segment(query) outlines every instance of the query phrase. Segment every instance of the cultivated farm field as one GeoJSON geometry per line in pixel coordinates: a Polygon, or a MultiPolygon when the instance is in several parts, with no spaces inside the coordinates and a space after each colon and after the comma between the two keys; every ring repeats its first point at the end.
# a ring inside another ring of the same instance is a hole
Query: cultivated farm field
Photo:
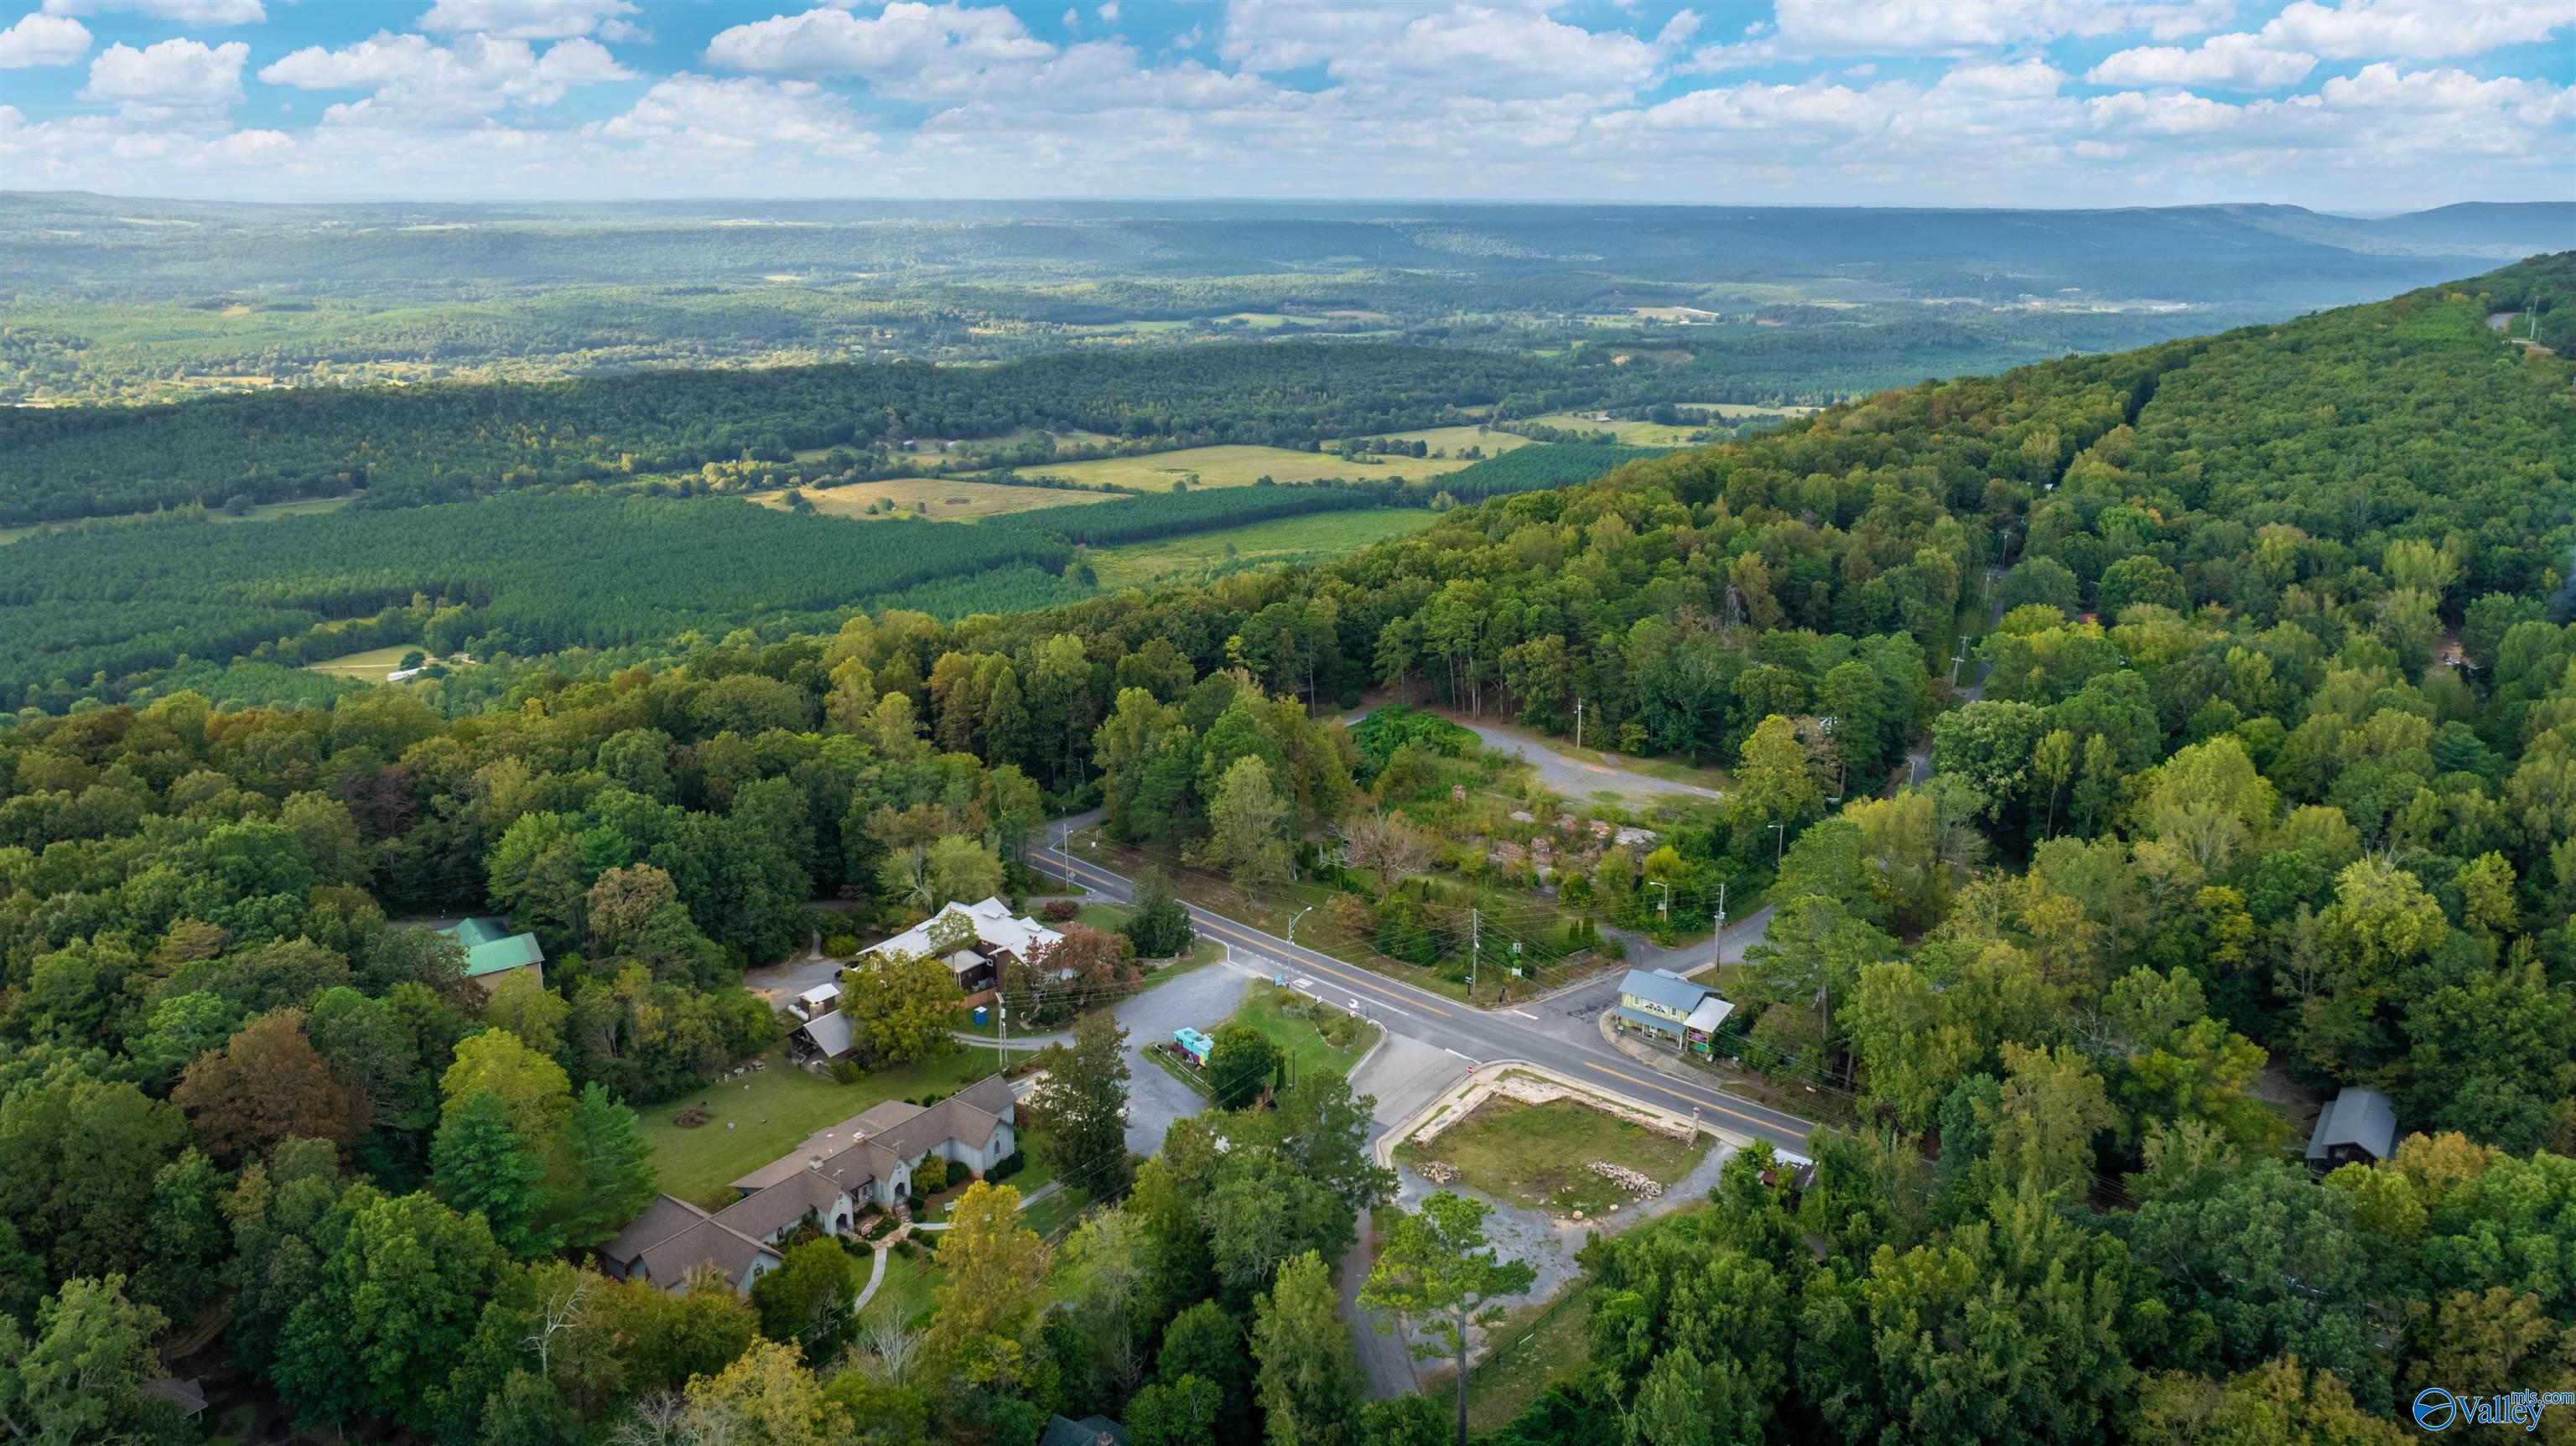
{"type": "MultiPolygon", "coordinates": [[[[803,495],[824,513],[864,520],[919,516],[937,520],[967,520],[1052,507],[1100,502],[1120,494],[1010,485],[957,479],[899,478],[846,484],[828,489],[805,488],[803,495]],[[867,510],[872,504],[881,509],[872,516],[867,510]]],[[[758,494],[753,500],[763,506],[784,509],[787,505],[783,491],[758,494]]]]}
{"type": "Polygon", "coordinates": [[[1413,480],[1437,477],[1473,464],[1461,459],[1366,458],[1352,461],[1335,455],[1253,445],[1218,445],[1151,454],[1021,468],[1016,475],[1060,477],[1085,486],[1109,485],[1145,491],[1168,491],[1174,482],[1196,475],[1195,487],[1250,486],[1266,475],[1279,483],[1302,483],[1325,479],[1384,480],[1398,476],[1413,480]]]}

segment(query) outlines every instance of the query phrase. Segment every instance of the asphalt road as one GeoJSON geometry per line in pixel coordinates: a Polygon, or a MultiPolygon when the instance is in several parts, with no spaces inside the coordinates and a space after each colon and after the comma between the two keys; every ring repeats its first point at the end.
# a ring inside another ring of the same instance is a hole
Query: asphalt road
{"type": "MultiPolygon", "coordinates": [[[[1654,1071],[1613,1050],[1601,1039],[1596,1018],[1613,1001],[1612,981],[1517,1008],[1482,1010],[1344,962],[1192,905],[1189,912],[1198,930],[1231,946],[1237,963],[1309,981],[1317,996],[1382,1022],[1391,1034],[1433,1046],[1472,1064],[1525,1059],[1666,1108],[1694,1112],[1720,1130],[1767,1141],[1803,1159],[1812,1123],[1694,1080],[1654,1071]]],[[[1090,822],[1088,815],[1061,822],[1051,831],[1053,846],[1035,859],[1039,868],[1080,883],[1100,896],[1120,903],[1133,899],[1130,881],[1108,869],[1062,852],[1062,838],[1090,822]]],[[[1730,927],[1728,945],[1752,942],[1730,927]]]]}

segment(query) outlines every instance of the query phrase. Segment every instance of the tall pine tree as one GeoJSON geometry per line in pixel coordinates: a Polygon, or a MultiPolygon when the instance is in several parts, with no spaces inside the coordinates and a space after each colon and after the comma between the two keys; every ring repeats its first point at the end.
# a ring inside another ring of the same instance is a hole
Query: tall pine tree
{"type": "Polygon", "coordinates": [[[545,1168],[532,1143],[512,1129],[507,1111],[493,1092],[478,1089],[455,1103],[431,1144],[432,1175],[439,1197],[458,1211],[483,1215],[494,1239],[515,1258],[528,1259],[549,1251],[557,1242],[537,1224],[546,1198],[541,1183],[545,1168]]]}
{"type": "Polygon", "coordinates": [[[564,1131],[564,1143],[582,1183],[554,1228],[562,1244],[577,1248],[599,1244],[613,1237],[653,1199],[657,1186],[651,1147],[641,1136],[635,1113],[594,1080],[583,1088],[564,1131]]]}

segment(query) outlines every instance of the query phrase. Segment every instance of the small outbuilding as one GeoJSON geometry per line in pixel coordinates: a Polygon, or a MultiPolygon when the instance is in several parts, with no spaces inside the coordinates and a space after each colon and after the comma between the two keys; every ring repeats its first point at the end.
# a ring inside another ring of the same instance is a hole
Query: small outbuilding
{"type": "Polygon", "coordinates": [[[2322,1110],[2305,1153],[2310,1169],[2321,1174],[2348,1163],[2375,1164],[2392,1156],[2398,1130],[2391,1101],[2385,1095],[2369,1089],[2345,1087],[2322,1110]]]}

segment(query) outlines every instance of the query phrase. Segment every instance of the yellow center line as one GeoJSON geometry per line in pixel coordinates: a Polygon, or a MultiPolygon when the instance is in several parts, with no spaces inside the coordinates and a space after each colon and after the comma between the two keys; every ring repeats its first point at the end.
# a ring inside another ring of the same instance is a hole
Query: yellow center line
{"type": "MultiPolygon", "coordinates": [[[[1370,990],[1409,1008],[1421,1009],[1446,1017],[1448,1011],[1346,973],[1341,969],[1297,959],[1285,959],[1281,961],[1298,969],[1324,973],[1350,985],[1370,990]]],[[[1249,937],[1220,928],[1212,923],[1205,927],[1211,932],[1247,947],[1267,949],[1274,947],[1271,941],[1261,937],[1249,937]]]]}
{"type": "MultiPolygon", "coordinates": [[[[1417,1008],[1447,1018],[1449,1011],[1347,973],[1343,969],[1296,959],[1282,959],[1284,963],[1330,975],[1344,983],[1374,992],[1409,1008],[1417,1008]]],[[[1232,932],[1212,922],[1205,926],[1209,932],[1249,948],[1269,950],[1279,947],[1276,942],[1255,934],[1232,932]]],[[[1117,876],[1077,860],[1073,865],[1074,869],[1106,880],[1115,880],[1117,876]]],[[[1201,911],[1214,921],[1223,918],[1202,907],[1201,911]]],[[[1237,929],[1248,929],[1249,926],[1233,925],[1237,929]]]]}
{"type": "Polygon", "coordinates": [[[1718,1104],[1693,1097],[1619,1070],[1585,1060],[1581,1061],[1586,1067],[1686,1101],[1696,1107],[1715,1111],[1743,1121],[1767,1132],[1778,1130],[1778,1126],[1718,1104]]]}

